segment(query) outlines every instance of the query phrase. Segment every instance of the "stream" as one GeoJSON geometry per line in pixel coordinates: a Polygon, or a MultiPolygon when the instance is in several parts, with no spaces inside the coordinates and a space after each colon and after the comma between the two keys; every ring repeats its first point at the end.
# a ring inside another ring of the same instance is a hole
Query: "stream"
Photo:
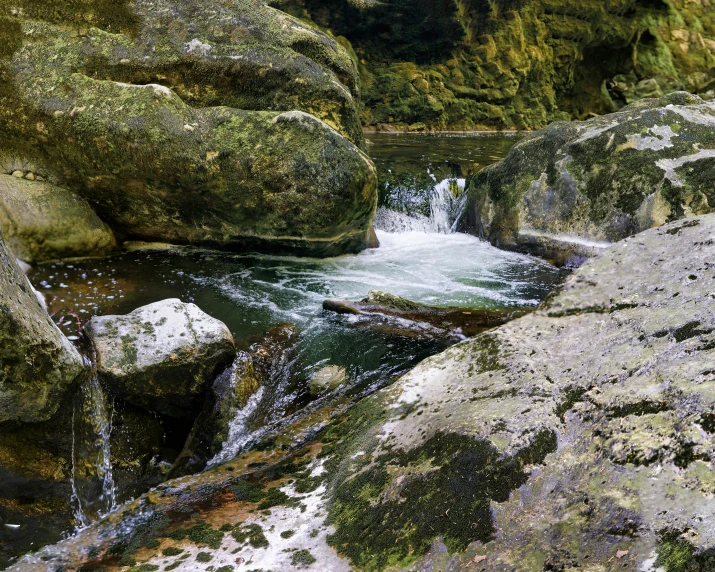
{"type": "MultiPolygon", "coordinates": [[[[473,136],[371,135],[368,149],[377,164],[380,178],[380,202],[375,224],[381,247],[358,254],[326,259],[228,253],[196,248],[167,247],[159,250],[131,252],[107,259],[43,265],[33,270],[29,278],[46,299],[50,313],[70,339],[78,341],[78,325],[97,314],[124,314],[142,305],[168,298],[182,298],[227,324],[239,349],[247,349],[271,327],[290,322],[296,329],[295,341],[277,361],[269,385],[260,389],[233,421],[227,442],[209,465],[229,460],[256,441],[264,431],[311,403],[307,380],[326,365],[344,366],[349,381],[341,393],[355,399],[378,389],[429,356],[446,349],[453,341],[407,335],[402,331],[366,327],[357,316],[346,317],[324,312],[321,304],[326,297],[359,301],[371,290],[380,290],[429,305],[471,308],[507,308],[537,305],[564,276],[559,270],[534,258],[499,250],[474,237],[453,232],[454,223],[465,203],[464,180],[472,173],[504,156],[517,138],[505,135],[473,136]]],[[[112,430],[113,401],[92,377],[85,385],[75,407],[74,431],[73,440],[73,487],[77,524],[84,525],[134,494],[124,490],[113,480],[107,434],[112,430]]],[[[187,433],[163,419],[166,442],[158,462],[171,463],[187,433]]]]}

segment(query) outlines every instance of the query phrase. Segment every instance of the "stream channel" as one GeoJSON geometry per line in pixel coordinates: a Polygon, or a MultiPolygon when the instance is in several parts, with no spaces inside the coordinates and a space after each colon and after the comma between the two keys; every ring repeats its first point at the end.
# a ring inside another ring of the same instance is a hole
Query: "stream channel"
{"type": "MultiPolygon", "coordinates": [[[[456,218],[463,208],[465,178],[479,169],[504,157],[517,138],[509,135],[454,136],[396,135],[371,135],[368,150],[378,166],[380,181],[380,205],[375,225],[381,248],[324,260],[278,256],[237,254],[194,248],[170,248],[132,252],[108,259],[43,265],[31,271],[29,278],[46,299],[51,315],[71,340],[78,341],[78,325],[96,314],[122,314],[149,303],[172,297],[191,302],[228,325],[239,349],[249,349],[269,328],[286,323],[294,324],[296,333],[290,347],[276,360],[269,384],[260,389],[232,422],[228,439],[209,465],[228,460],[251,445],[265,431],[298,414],[311,400],[307,387],[310,376],[328,364],[346,368],[348,381],[340,395],[356,399],[389,383],[393,378],[455,342],[365,326],[358,315],[347,317],[322,311],[322,301],[328,297],[358,301],[375,289],[426,304],[470,308],[512,308],[537,305],[563,278],[563,273],[538,259],[499,250],[472,236],[453,232],[456,218]]],[[[82,526],[153,484],[150,478],[137,484],[131,470],[122,476],[112,466],[108,440],[128,425],[117,420],[128,408],[103,392],[95,377],[87,381],[74,405],[72,498],[75,525],[82,526]],[[89,476],[78,475],[78,467],[90,467],[89,476]]],[[[164,471],[179,452],[190,427],[155,415],[162,441],[150,463],[164,471]]],[[[134,412],[147,434],[151,423],[141,421],[148,412],[134,412]]],[[[131,447],[134,433],[126,429],[124,438],[131,447]]]]}

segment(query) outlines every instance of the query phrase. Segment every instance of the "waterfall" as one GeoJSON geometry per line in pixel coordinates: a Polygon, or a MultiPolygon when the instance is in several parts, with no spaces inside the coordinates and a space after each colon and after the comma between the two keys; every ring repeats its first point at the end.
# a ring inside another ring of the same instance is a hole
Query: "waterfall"
{"type": "Polygon", "coordinates": [[[242,450],[243,446],[253,439],[254,433],[250,428],[249,422],[251,418],[256,412],[261,404],[265,388],[261,386],[248,400],[245,406],[239,410],[231,421],[229,427],[228,437],[220,452],[215,455],[207,464],[209,468],[232,459],[242,450]]]}
{"type": "Polygon", "coordinates": [[[93,368],[83,385],[74,407],[72,425],[73,429],[72,442],[72,499],[75,506],[75,518],[80,526],[85,526],[111,510],[116,504],[116,494],[111,463],[110,438],[112,423],[110,405],[95,372],[93,368]]]}
{"type": "Polygon", "coordinates": [[[447,234],[455,232],[455,227],[466,205],[465,179],[445,179],[435,185],[430,196],[430,212],[429,216],[418,214],[409,215],[405,213],[381,207],[377,211],[374,221],[376,229],[392,233],[414,232],[435,233],[447,234]]]}

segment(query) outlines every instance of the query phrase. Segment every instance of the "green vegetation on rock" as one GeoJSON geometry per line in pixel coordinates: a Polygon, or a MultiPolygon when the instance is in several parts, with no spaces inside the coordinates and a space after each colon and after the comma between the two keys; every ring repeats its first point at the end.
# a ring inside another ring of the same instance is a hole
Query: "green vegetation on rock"
{"type": "Polygon", "coordinates": [[[710,71],[715,64],[715,21],[710,3],[685,0],[585,0],[397,0],[390,2],[339,0],[272,0],[272,4],[334,34],[344,45],[352,47],[363,81],[363,125],[381,129],[428,129],[541,128],[553,120],[578,119],[613,111],[644,97],[657,97],[681,89],[714,96],[715,78],[710,71]]]}

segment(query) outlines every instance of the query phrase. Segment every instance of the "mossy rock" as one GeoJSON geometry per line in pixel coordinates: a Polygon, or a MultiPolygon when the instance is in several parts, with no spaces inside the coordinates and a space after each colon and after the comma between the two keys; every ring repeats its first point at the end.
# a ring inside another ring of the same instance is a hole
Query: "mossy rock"
{"type": "Polygon", "coordinates": [[[63,398],[72,390],[84,369],[82,357],[52,321],[38,299],[37,294],[17,264],[14,254],[10,253],[0,233],[0,423],[11,420],[35,422],[48,420],[56,413],[63,398]]]}
{"type": "Polygon", "coordinates": [[[677,92],[659,99],[642,100],[615,113],[582,122],[558,122],[519,141],[504,160],[479,172],[468,181],[468,204],[461,223],[461,229],[482,236],[497,246],[551,256],[562,247],[579,254],[591,254],[605,243],[615,242],[640,231],[681,218],[710,212],[715,202],[711,174],[715,161],[715,105],[687,93],[677,92]]]}
{"type": "Polygon", "coordinates": [[[539,129],[556,120],[585,119],[593,115],[611,112],[644,97],[656,97],[682,89],[714,98],[715,26],[708,3],[683,0],[619,0],[611,2],[572,2],[568,0],[395,0],[389,3],[357,0],[271,0],[272,4],[351,42],[363,81],[363,125],[378,130],[408,129],[422,122],[425,130],[515,129],[539,129]]]}
{"type": "Polygon", "coordinates": [[[219,373],[230,364],[235,355],[234,339],[225,324],[201,311],[196,305],[175,299],[169,299],[141,307],[124,316],[95,316],[84,327],[95,349],[97,362],[97,374],[113,393],[138,406],[183,419],[194,419],[206,386],[219,373]]]}
{"type": "Polygon", "coordinates": [[[13,33],[0,59],[2,86],[0,93],[0,171],[9,175],[18,163],[50,182],[69,189],[84,198],[120,238],[209,245],[242,250],[264,250],[326,255],[364,249],[377,198],[374,165],[360,149],[363,139],[357,113],[358,83],[354,61],[336,41],[257,1],[218,0],[211,3],[160,3],[140,1],[113,6],[118,20],[107,21],[96,13],[105,2],[99,0],[85,4],[61,2],[56,7],[27,5],[22,11],[13,2],[0,2],[0,24],[13,33]]]}
{"type": "Polygon", "coordinates": [[[117,244],[111,229],[101,221],[85,201],[70,191],[45,182],[36,181],[33,172],[23,174],[34,180],[8,175],[0,175],[0,223],[7,242],[19,259],[31,263],[78,257],[109,255],[117,249],[117,244]]]}

